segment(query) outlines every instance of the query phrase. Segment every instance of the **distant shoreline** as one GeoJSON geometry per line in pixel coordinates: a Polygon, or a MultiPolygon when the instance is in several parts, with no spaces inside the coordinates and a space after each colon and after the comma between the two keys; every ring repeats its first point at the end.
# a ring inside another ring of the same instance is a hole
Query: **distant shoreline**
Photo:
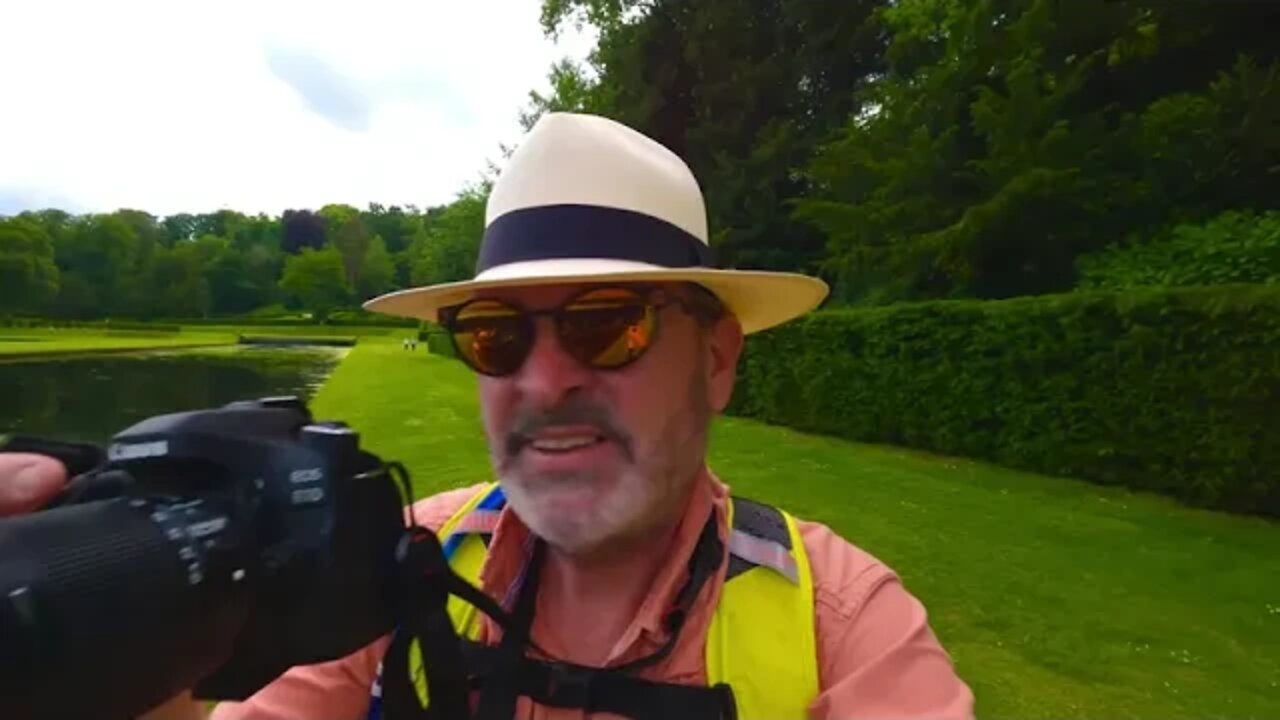
{"type": "Polygon", "coordinates": [[[232,347],[238,344],[234,339],[220,342],[192,344],[176,344],[145,346],[105,348],[69,348],[62,350],[21,352],[0,354],[0,364],[14,364],[49,359],[75,359],[111,355],[143,354],[170,351],[180,351],[221,347],[232,347]]]}

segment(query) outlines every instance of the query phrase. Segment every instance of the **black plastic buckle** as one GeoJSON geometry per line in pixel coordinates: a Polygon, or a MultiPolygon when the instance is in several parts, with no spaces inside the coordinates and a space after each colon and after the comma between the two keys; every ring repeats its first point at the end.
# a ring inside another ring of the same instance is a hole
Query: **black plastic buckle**
{"type": "Polygon", "coordinates": [[[723,720],[737,720],[737,710],[736,699],[730,685],[722,682],[715,685],[713,689],[717,691],[720,699],[721,710],[720,717],[723,720]]]}
{"type": "Polygon", "coordinates": [[[561,707],[581,708],[589,711],[593,686],[593,672],[560,663],[548,663],[547,693],[552,705],[561,707]]]}

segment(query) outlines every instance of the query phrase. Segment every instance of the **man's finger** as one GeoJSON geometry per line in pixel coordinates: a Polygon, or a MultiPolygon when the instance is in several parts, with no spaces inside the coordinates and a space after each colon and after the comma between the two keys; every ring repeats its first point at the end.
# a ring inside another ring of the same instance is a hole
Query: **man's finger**
{"type": "Polygon", "coordinates": [[[33,511],[48,502],[67,482],[66,470],[58,460],[42,455],[17,453],[2,453],[0,457],[0,516],[14,515],[33,511]]]}

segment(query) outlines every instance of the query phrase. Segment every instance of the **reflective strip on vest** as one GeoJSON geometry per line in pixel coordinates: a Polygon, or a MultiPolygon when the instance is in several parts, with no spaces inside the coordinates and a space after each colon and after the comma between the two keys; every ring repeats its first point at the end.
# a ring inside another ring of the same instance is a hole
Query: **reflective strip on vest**
{"type": "MultiPolygon", "coordinates": [[[[777,553],[786,549],[770,541],[752,537],[749,547],[759,552],[762,562],[750,557],[742,558],[756,565],[725,582],[706,638],[706,669],[709,683],[726,682],[732,687],[740,719],[751,720],[758,718],[807,718],[809,705],[819,693],[812,576],[806,552],[793,517],[775,509],[784,518],[792,549],[786,556],[792,563],[778,562],[777,553]]],[[[735,504],[729,503],[730,527],[735,504]]]]}
{"type": "Polygon", "coordinates": [[[789,549],[776,542],[753,536],[735,529],[730,532],[727,551],[752,564],[772,569],[784,576],[794,584],[799,582],[799,572],[797,564],[789,549]]]}
{"type": "MultiPolygon", "coordinates": [[[[732,687],[740,720],[806,718],[808,707],[819,691],[814,615],[812,574],[805,549],[794,519],[785,512],[764,505],[784,523],[791,547],[733,528],[734,500],[730,498],[728,551],[751,567],[725,581],[704,645],[708,686],[724,683],[732,687]]],[[[505,502],[501,488],[495,483],[486,485],[443,525],[439,532],[448,559],[454,571],[477,587],[488,548],[478,533],[490,533],[505,502]]],[[[477,641],[483,621],[475,607],[451,595],[448,600],[448,612],[458,634],[477,641]]],[[[410,647],[409,665],[418,694],[426,706],[426,685],[420,651],[415,640],[410,647]]],[[[379,718],[381,665],[371,701],[370,720],[379,718]]]]}

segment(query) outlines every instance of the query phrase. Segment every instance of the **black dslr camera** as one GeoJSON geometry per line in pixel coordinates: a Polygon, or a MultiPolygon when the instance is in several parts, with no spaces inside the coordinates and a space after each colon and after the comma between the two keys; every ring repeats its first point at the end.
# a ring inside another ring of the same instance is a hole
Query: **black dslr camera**
{"type": "Polygon", "coordinates": [[[0,450],[48,452],[72,466],[75,478],[52,504],[33,514],[0,520],[0,718],[70,717],[129,718],[190,687],[203,699],[243,699],[292,666],[335,659],[355,651],[391,631],[398,620],[397,547],[403,542],[408,485],[403,469],[360,449],[358,435],[340,422],[315,422],[305,405],[295,398],[271,398],[150,418],[116,435],[106,449],[63,445],[31,438],[13,438],[0,450]]]}

